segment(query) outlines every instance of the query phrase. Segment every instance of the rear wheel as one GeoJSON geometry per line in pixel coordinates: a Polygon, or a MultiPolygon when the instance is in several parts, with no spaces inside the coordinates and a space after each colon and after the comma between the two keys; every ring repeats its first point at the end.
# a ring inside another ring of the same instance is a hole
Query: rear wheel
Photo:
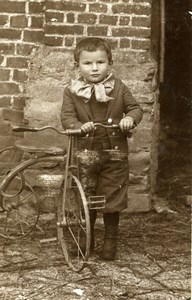
{"type": "Polygon", "coordinates": [[[69,175],[65,183],[64,181],[63,196],[62,202],[59,208],[58,215],[58,239],[61,245],[65,259],[71,269],[77,272],[81,271],[86,265],[89,256],[90,250],[90,223],[88,206],[84,192],[80,182],[75,175],[69,175]]]}
{"type": "Polygon", "coordinates": [[[26,182],[24,177],[22,173],[18,173],[13,177],[8,179],[8,181],[4,180],[4,187],[2,188],[0,197],[3,204],[3,209],[0,209],[0,236],[9,239],[15,239],[19,238],[24,237],[31,233],[36,226],[39,218],[39,203],[38,198],[34,190],[30,184],[26,182]]]}

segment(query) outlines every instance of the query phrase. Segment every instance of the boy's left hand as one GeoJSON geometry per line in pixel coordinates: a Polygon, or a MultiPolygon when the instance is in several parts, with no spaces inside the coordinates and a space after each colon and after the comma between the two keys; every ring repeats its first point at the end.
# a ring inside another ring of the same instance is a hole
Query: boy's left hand
{"type": "Polygon", "coordinates": [[[122,119],[121,120],[119,124],[121,131],[127,131],[133,128],[134,126],[134,119],[131,117],[128,116],[122,119]]]}

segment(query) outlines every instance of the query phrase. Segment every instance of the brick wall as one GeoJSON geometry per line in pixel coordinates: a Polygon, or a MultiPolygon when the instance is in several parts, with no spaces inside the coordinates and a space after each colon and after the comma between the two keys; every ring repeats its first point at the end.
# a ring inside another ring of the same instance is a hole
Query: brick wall
{"type": "Polygon", "coordinates": [[[46,15],[45,44],[51,46],[64,47],[69,49],[74,47],[75,43],[83,36],[99,36],[108,38],[112,45],[113,49],[126,49],[140,51],[149,49],[150,45],[150,16],[151,12],[150,1],[81,1],[81,3],[78,1],[48,1],[46,3],[46,15]]]}
{"type": "MultiPolygon", "coordinates": [[[[10,123],[20,123],[24,117],[33,125],[43,125],[52,124],[60,127],[60,111],[63,89],[70,77],[76,76],[73,67],[73,57],[72,50],[78,40],[85,36],[98,36],[107,38],[111,44],[113,50],[114,68],[115,74],[123,79],[145,111],[143,120],[136,131],[134,137],[130,141],[130,196],[134,200],[130,202],[130,210],[148,210],[150,200],[155,188],[155,182],[157,165],[156,140],[158,125],[158,110],[157,62],[152,59],[150,48],[151,42],[151,6],[152,0],[141,1],[137,0],[112,0],[73,1],[53,0],[41,1],[19,0],[15,1],[5,0],[0,2],[0,47],[1,51],[0,58],[1,65],[0,74],[0,137],[2,146],[13,144],[18,135],[11,133],[10,123]],[[139,207],[135,199],[135,198],[139,199],[139,207]]],[[[10,163],[6,161],[5,155],[0,158],[1,170],[5,170],[10,163]]]]}
{"type": "MultiPolygon", "coordinates": [[[[44,11],[44,1],[33,2],[29,1],[6,1],[0,1],[0,132],[1,148],[14,144],[14,142],[18,135],[13,134],[10,129],[10,123],[20,123],[24,116],[24,110],[26,94],[25,93],[25,85],[27,81],[30,61],[29,58],[33,49],[43,42],[44,38],[44,22],[45,18],[44,11]]],[[[1,174],[14,163],[15,159],[17,161],[18,156],[13,155],[11,164],[9,158],[5,159],[4,155],[0,157],[1,165],[1,174]]]]}

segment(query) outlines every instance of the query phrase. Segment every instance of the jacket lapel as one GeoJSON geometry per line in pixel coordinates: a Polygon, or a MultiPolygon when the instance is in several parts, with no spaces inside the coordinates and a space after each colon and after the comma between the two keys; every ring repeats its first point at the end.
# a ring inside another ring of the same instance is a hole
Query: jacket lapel
{"type": "Polygon", "coordinates": [[[114,104],[115,99],[111,100],[108,102],[107,108],[107,112],[106,117],[109,117],[110,114],[113,106],[114,104]]]}
{"type": "Polygon", "coordinates": [[[89,104],[84,102],[82,99],[78,99],[78,97],[75,98],[77,99],[75,99],[77,107],[78,107],[78,111],[81,112],[82,117],[84,115],[85,117],[85,115],[89,117],[85,119],[90,119],[91,121],[93,117],[92,114],[89,104]]]}
{"type": "Polygon", "coordinates": [[[84,109],[85,110],[87,114],[90,118],[91,120],[93,118],[92,113],[90,107],[88,103],[83,102],[83,105],[81,104],[84,109]]]}
{"type": "Polygon", "coordinates": [[[107,108],[107,113],[106,117],[109,117],[113,106],[114,105],[114,101],[117,101],[117,97],[119,86],[117,80],[115,82],[114,90],[113,88],[112,92],[108,95],[114,99],[112,101],[111,99],[108,103],[107,108]]]}

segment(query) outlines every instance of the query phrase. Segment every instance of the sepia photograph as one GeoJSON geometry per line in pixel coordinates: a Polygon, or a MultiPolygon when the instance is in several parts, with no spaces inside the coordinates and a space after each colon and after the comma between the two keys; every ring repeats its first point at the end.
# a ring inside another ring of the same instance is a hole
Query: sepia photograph
{"type": "Polygon", "coordinates": [[[191,300],[191,269],[192,141],[192,0],[0,0],[0,299],[6,300],[191,300]]]}

